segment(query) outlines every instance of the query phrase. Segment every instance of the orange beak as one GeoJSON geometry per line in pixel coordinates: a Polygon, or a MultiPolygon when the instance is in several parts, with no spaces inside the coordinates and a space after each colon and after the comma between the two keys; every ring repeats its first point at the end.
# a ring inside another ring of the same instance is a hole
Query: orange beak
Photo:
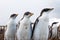
{"type": "Polygon", "coordinates": [[[15,15],[18,16],[18,14],[15,15]]]}
{"type": "Polygon", "coordinates": [[[31,16],[35,14],[31,13],[30,16],[31,16]]]}

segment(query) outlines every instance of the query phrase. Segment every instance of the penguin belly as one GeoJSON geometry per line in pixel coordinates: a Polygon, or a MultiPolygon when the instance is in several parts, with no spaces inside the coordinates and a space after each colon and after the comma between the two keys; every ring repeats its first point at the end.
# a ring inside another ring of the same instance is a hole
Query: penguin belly
{"type": "Polygon", "coordinates": [[[48,40],[48,36],[49,32],[48,25],[47,26],[48,22],[40,21],[36,26],[34,33],[34,37],[33,35],[34,40],[48,40]]]}
{"type": "Polygon", "coordinates": [[[22,25],[21,27],[17,32],[17,36],[18,40],[30,40],[31,39],[31,35],[32,31],[30,27],[29,28],[30,25],[28,23],[28,26],[22,25]]]}
{"type": "Polygon", "coordinates": [[[9,26],[6,31],[5,34],[5,39],[10,40],[15,40],[15,36],[16,30],[16,25],[9,25],[9,26]]]}

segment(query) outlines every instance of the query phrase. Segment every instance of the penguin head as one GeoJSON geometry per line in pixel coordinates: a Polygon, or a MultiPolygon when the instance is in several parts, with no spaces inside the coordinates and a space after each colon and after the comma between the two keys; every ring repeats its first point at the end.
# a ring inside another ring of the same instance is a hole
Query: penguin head
{"type": "Polygon", "coordinates": [[[54,8],[46,8],[42,9],[40,16],[44,15],[42,14],[45,13],[43,14],[51,12],[54,8]]]}
{"type": "Polygon", "coordinates": [[[25,12],[24,15],[24,17],[28,17],[28,18],[32,16],[34,14],[30,12],[25,12]]]}
{"type": "Polygon", "coordinates": [[[53,25],[59,23],[57,22],[53,22],[52,25],[53,27],[53,25]]]}
{"type": "Polygon", "coordinates": [[[55,8],[45,8],[41,11],[44,12],[49,12],[53,10],[55,8]]]}
{"type": "Polygon", "coordinates": [[[9,17],[15,19],[18,15],[19,14],[13,14],[9,17]]]}
{"type": "Polygon", "coordinates": [[[21,18],[22,21],[24,17],[28,18],[29,18],[34,14],[30,12],[25,12],[23,16],[23,18],[21,18]]]}

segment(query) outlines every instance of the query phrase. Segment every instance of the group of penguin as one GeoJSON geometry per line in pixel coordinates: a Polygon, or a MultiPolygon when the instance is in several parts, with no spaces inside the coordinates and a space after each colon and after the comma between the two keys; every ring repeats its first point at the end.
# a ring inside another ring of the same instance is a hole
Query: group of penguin
{"type": "MultiPolygon", "coordinates": [[[[54,8],[44,8],[44,9],[43,8],[39,16],[36,18],[36,21],[33,23],[30,21],[30,18],[34,14],[30,12],[25,12],[22,19],[20,20],[20,22],[19,21],[20,24],[17,30],[16,30],[16,21],[15,20],[18,15],[18,14],[13,14],[10,17],[8,24],[7,24],[7,28],[4,35],[4,40],[16,40],[15,38],[17,38],[17,40],[48,40],[49,34],[50,31],[51,31],[48,26],[49,26],[49,15],[48,16],[49,12],[51,12],[54,8]],[[32,25],[34,26],[32,27],[32,25]],[[49,31],[50,30],[50,31],[49,31]]],[[[56,24],[57,22],[55,22],[52,24],[53,27],[53,24],[56,24]]],[[[51,33],[50,34],[51,34],[51,33]]]]}

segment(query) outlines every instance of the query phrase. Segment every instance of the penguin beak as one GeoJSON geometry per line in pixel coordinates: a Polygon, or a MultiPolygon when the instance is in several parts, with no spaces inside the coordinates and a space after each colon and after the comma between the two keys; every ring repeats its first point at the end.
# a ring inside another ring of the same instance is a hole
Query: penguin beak
{"type": "Polygon", "coordinates": [[[58,23],[57,21],[56,24],[58,23]]]}
{"type": "Polygon", "coordinates": [[[15,15],[18,16],[18,14],[15,15]]]}
{"type": "Polygon", "coordinates": [[[50,11],[54,10],[54,8],[50,8],[49,12],[52,12],[50,11]]]}
{"type": "Polygon", "coordinates": [[[30,16],[35,15],[32,13],[30,13],[30,16]]]}
{"type": "Polygon", "coordinates": [[[51,8],[52,11],[54,8],[51,8]]]}

